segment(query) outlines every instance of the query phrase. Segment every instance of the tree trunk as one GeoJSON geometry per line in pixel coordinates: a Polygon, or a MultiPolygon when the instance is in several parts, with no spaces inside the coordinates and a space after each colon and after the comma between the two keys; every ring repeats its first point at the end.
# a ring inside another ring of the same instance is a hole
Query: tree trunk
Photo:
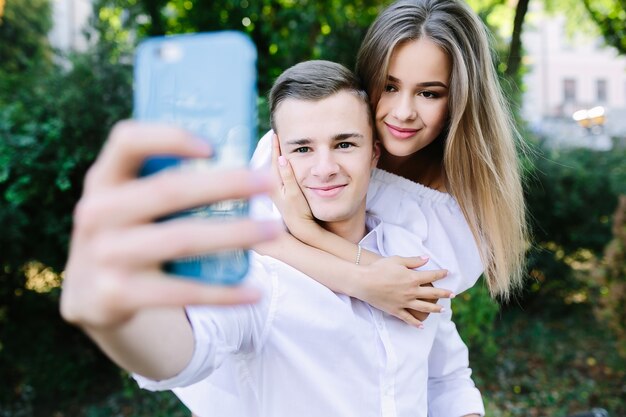
{"type": "Polygon", "coordinates": [[[519,0],[517,4],[514,20],[514,24],[506,70],[505,73],[509,78],[514,78],[518,72],[521,64],[522,41],[521,39],[523,28],[523,24],[528,10],[529,0],[519,0]]]}
{"type": "Polygon", "coordinates": [[[152,36],[159,36],[165,34],[165,27],[161,11],[166,2],[163,0],[144,0],[143,2],[146,13],[150,16],[151,23],[150,28],[149,34],[152,36]]]}

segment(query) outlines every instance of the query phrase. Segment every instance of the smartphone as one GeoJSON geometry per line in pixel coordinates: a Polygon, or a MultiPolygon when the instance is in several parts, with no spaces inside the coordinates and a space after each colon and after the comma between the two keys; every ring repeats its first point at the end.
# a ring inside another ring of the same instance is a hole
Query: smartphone
{"type": "MultiPolygon", "coordinates": [[[[211,170],[246,167],[251,157],[256,129],[256,48],[250,39],[242,33],[233,31],[223,31],[150,38],[142,42],[138,47],[135,58],[134,75],[134,95],[133,116],[138,120],[171,124],[188,130],[212,145],[214,156],[206,159],[183,159],[165,155],[154,157],[147,160],[141,170],[140,176],[149,175],[165,169],[204,170],[209,176],[211,170]]],[[[239,283],[247,273],[249,258],[247,250],[233,250],[208,255],[172,260],[163,266],[167,272],[212,284],[231,285],[239,283]]],[[[248,200],[229,200],[184,211],[159,220],[164,221],[183,216],[191,216],[214,219],[218,221],[227,221],[248,215],[248,200]]]]}

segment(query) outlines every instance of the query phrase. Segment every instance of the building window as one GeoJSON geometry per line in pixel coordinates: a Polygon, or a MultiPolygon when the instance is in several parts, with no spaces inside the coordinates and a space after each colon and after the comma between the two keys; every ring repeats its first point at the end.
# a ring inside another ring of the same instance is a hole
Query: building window
{"type": "Polygon", "coordinates": [[[597,102],[602,103],[606,103],[607,101],[608,92],[607,85],[607,81],[604,79],[598,79],[596,82],[596,96],[597,102]]]}
{"type": "Polygon", "coordinates": [[[563,101],[566,103],[576,103],[576,79],[563,79],[563,101]]]}

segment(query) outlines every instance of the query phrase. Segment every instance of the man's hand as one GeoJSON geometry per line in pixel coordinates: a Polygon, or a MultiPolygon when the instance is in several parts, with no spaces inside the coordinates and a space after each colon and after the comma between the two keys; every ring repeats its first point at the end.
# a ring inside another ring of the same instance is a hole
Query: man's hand
{"type": "Polygon", "coordinates": [[[113,130],[101,153],[86,177],[83,195],[75,210],[72,238],[61,298],[61,313],[65,320],[89,329],[106,329],[126,322],[141,310],[154,307],[181,307],[188,304],[229,304],[254,302],[258,297],[257,291],[243,287],[216,287],[170,276],[161,270],[161,263],[178,257],[198,255],[226,249],[247,247],[275,236],[281,231],[278,224],[243,220],[226,223],[208,220],[182,219],[158,223],[153,220],[173,212],[226,199],[246,198],[253,194],[273,191],[273,182],[269,176],[245,171],[214,171],[207,173],[173,171],[163,172],[143,178],[137,178],[137,172],[147,157],[157,155],[173,155],[185,158],[207,158],[211,152],[208,146],[184,131],[170,127],[140,124],[135,122],[120,122],[113,130]]]}

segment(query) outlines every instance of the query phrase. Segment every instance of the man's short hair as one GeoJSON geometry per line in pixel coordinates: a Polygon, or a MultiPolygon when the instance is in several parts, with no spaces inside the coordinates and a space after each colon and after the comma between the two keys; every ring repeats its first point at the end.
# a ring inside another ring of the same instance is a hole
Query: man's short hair
{"type": "Polygon", "coordinates": [[[287,69],[277,78],[272,87],[269,94],[270,122],[272,128],[276,133],[275,118],[275,113],[279,105],[286,99],[294,99],[308,101],[318,101],[329,97],[339,92],[344,91],[352,93],[363,101],[366,106],[368,119],[371,125],[372,116],[367,94],[352,71],[337,63],[323,60],[310,60],[295,65],[287,69]]]}

